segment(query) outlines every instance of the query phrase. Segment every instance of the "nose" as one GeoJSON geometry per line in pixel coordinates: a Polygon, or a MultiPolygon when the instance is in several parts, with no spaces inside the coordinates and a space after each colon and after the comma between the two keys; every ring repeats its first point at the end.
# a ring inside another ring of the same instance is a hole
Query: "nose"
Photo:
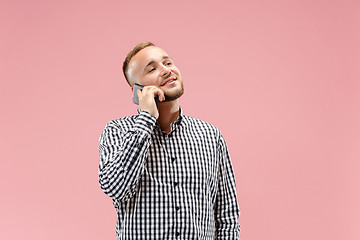
{"type": "Polygon", "coordinates": [[[166,66],[163,66],[163,70],[161,75],[164,77],[166,77],[170,75],[171,73],[171,69],[166,66]]]}

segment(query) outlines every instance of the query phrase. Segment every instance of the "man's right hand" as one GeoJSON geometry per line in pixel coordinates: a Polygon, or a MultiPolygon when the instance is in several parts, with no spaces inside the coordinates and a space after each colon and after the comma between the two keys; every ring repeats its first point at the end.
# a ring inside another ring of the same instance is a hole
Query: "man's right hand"
{"type": "Polygon", "coordinates": [[[139,107],[141,111],[147,111],[150,115],[155,117],[157,120],[159,116],[159,114],[155,100],[155,97],[158,97],[159,101],[164,101],[165,99],[164,92],[160,89],[155,86],[145,86],[142,90],[138,89],[137,92],[139,100],[139,107]]]}

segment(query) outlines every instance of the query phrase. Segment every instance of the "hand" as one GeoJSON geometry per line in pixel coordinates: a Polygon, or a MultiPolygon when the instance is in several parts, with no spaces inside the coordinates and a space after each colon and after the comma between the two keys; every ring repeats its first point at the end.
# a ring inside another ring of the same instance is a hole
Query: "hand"
{"type": "Polygon", "coordinates": [[[137,92],[139,100],[139,107],[141,111],[146,111],[148,112],[158,120],[159,114],[155,101],[155,97],[158,97],[159,101],[164,101],[165,99],[164,92],[160,89],[155,86],[145,86],[142,90],[138,89],[137,92]]]}

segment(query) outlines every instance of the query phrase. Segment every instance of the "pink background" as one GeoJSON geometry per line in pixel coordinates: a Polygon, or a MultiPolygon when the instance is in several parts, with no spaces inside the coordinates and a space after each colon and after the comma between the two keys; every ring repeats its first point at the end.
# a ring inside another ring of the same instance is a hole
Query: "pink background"
{"type": "Polygon", "coordinates": [[[360,239],[360,13],[360,5],[358,0],[315,1],[309,0],[288,1],[284,0],[196,1],[80,1],[2,0],[0,4],[1,158],[0,239],[62,240],[67,239],[115,239],[115,211],[110,200],[100,189],[97,178],[99,134],[109,120],[136,113],[136,107],[131,101],[131,92],[122,75],[121,66],[126,53],[138,42],[149,40],[163,48],[173,57],[183,76],[185,93],[180,102],[186,114],[205,120],[217,126],[226,138],[235,170],[238,198],[241,209],[240,223],[244,240],[360,239]]]}

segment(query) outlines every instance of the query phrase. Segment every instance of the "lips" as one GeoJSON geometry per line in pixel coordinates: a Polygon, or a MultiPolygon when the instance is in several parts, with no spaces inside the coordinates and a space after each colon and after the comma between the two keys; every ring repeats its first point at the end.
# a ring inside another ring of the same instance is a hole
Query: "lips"
{"type": "Polygon", "coordinates": [[[170,77],[168,78],[160,85],[163,86],[167,84],[172,83],[174,80],[175,82],[177,78],[175,77],[170,77]]]}

